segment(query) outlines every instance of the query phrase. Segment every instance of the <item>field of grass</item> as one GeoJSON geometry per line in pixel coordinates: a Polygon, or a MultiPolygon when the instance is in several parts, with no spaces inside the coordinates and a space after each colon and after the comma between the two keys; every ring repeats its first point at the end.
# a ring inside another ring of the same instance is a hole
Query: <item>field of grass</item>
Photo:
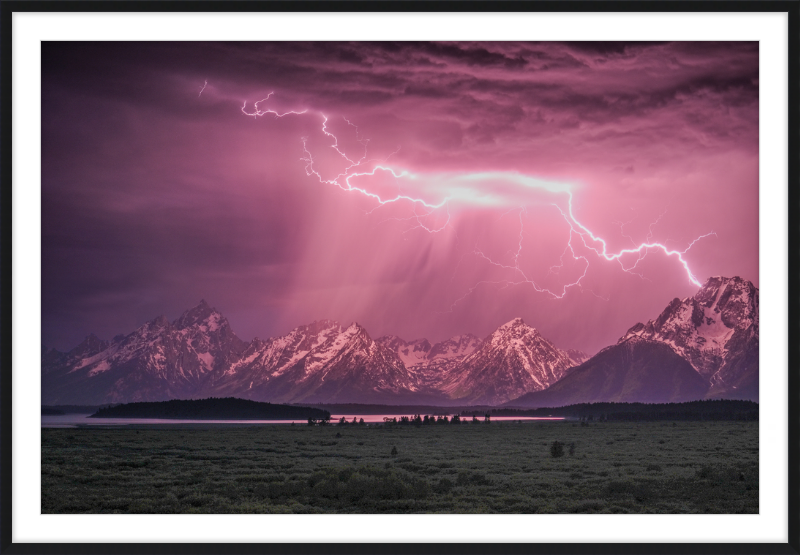
{"type": "Polygon", "coordinates": [[[605,422],[582,425],[576,422],[496,423],[424,426],[335,426],[277,425],[238,427],[151,427],[42,429],[42,513],[410,513],[433,512],[456,513],[758,513],[758,422],[605,422]],[[563,456],[553,457],[551,451],[555,440],[563,445],[563,456]]]}

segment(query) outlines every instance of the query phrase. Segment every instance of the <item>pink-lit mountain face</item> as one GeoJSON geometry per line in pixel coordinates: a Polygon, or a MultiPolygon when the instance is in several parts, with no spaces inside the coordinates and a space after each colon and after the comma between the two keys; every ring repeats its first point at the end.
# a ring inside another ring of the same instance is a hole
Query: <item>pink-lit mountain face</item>
{"type": "Polygon", "coordinates": [[[482,341],[469,333],[433,344],[423,338],[408,342],[396,336],[384,336],[375,341],[357,322],[345,328],[335,321],[323,320],[296,328],[284,336],[246,343],[238,339],[223,316],[203,302],[171,323],[161,316],[128,335],[105,342],[92,335],[68,354],[49,349],[42,352],[43,404],[87,404],[228,396],[283,403],[350,403],[494,405],[508,403],[535,406],[597,401],[654,402],[682,401],[709,397],[758,399],[758,289],[741,278],[710,278],[694,297],[673,301],[656,320],[633,326],[620,341],[590,358],[579,352],[561,350],[519,317],[501,326],[482,341]]]}
{"type": "Polygon", "coordinates": [[[225,318],[203,301],[171,323],[162,315],[148,322],[127,336],[117,336],[110,342],[101,341],[92,335],[70,352],[62,354],[52,349],[43,354],[42,367],[43,377],[42,390],[43,402],[54,404],[90,404],[112,402],[148,401],[191,397],[206,381],[223,372],[241,356],[247,345],[234,334],[225,318]]]}
{"type": "Polygon", "coordinates": [[[441,390],[444,383],[452,373],[458,371],[464,358],[472,353],[482,343],[479,338],[471,334],[460,335],[432,345],[427,339],[420,339],[407,342],[396,336],[383,336],[376,340],[397,354],[422,389],[441,390]]]}
{"type": "MultiPolygon", "coordinates": [[[[377,340],[396,352],[416,378],[420,388],[450,401],[466,404],[499,404],[527,392],[544,389],[565,375],[576,362],[567,352],[559,349],[546,339],[535,329],[526,325],[521,318],[516,318],[500,327],[483,341],[470,334],[455,337],[433,345],[424,339],[408,342],[394,336],[385,336],[377,340]]],[[[574,357],[586,356],[578,352],[573,352],[574,357]]]]}
{"type": "Polygon", "coordinates": [[[737,277],[731,278],[713,277],[708,279],[698,293],[682,300],[675,298],[656,319],[634,325],[619,341],[623,342],[634,335],[668,344],[674,351],[691,363],[697,372],[709,381],[711,387],[709,396],[751,399],[758,399],[759,349],[759,291],[752,283],[737,277]]]}
{"type": "Polygon", "coordinates": [[[738,277],[731,278],[711,277],[693,297],[673,300],[657,319],[635,325],[614,345],[607,347],[570,371],[567,376],[546,390],[528,393],[507,403],[514,406],[539,407],[589,402],[679,402],[707,398],[726,398],[758,401],[759,361],[759,292],[751,283],[738,277]]]}
{"type": "Polygon", "coordinates": [[[573,363],[568,354],[560,350],[519,319],[507,323],[483,341],[468,333],[432,345],[425,339],[409,342],[388,335],[374,342],[365,329],[355,323],[345,329],[335,321],[324,320],[296,328],[285,336],[243,343],[233,334],[224,317],[203,302],[171,323],[160,316],[133,333],[108,343],[91,336],[77,348],[65,354],[52,350],[43,352],[43,403],[48,404],[88,404],[217,396],[232,396],[275,402],[310,403],[409,403],[413,402],[491,404],[502,402],[532,390],[543,389],[565,374],[573,363]]]}
{"type": "Polygon", "coordinates": [[[569,355],[556,347],[535,329],[526,325],[520,317],[505,324],[484,340],[478,349],[462,361],[457,370],[451,373],[442,388],[451,398],[462,399],[469,404],[499,404],[519,396],[524,392],[536,391],[545,389],[563,377],[574,364],[569,355]]]}
{"type": "Polygon", "coordinates": [[[204,394],[210,395],[219,393],[253,399],[295,403],[378,402],[414,394],[418,390],[415,381],[396,353],[371,339],[366,330],[355,322],[345,329],[333,321],[322,321],[297,328],[286,336],[265,341],[254,341],[240,360],[230,366],[221,378],[207,387],[204,394]]]}

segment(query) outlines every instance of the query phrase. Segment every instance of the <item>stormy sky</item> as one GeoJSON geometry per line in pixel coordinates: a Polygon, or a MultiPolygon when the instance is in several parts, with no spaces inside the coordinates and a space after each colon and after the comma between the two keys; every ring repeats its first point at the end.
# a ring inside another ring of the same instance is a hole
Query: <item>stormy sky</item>
{"type": "Polygon", "coordinates": [[[632,324],[656,317],[672,298],[691,296],[709,276],[740,276],[758,285],[758,42],[743,43],[156,43],[42,43],[42,342],[67,351],[92,332],[107,340],[161,314],[173,319],[203,299],[222,312],[242,339],[283,335],[296,326],[324,318],[363,324],[374,338],[386,334],[436,341],[468,331],[482,337],[517,316],[562,348],[579,348],[591,354],[618,339],[632,324]],[[615,253],[644,244],[665,246],[640,249],[615,259],[615,253]]]}

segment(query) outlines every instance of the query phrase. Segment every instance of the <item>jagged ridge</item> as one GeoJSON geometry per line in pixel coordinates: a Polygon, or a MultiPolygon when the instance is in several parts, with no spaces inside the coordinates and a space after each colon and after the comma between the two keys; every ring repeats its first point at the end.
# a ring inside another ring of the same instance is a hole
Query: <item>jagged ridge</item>
{"type": "MultiPolygon", "coordinates": [[[[612,346],[590,359],[580,351],[562,351],[518,318],[506,323],[482,341],[468,333],[432,345],[426,338],[407,342],[393,335],[373,340],[357,322],[345,328],[335,321],[322,320],[296,328],[283,337],[243,342],[232,331],[226,319],[203,300],[171,323],[161,315],[125,337],[121,335],[108,342],[91,335],[67,354],[42,348],[42,403],[94,404],[197,398],[226,395],[273,402],[360,403],[500,404],[530,392],[548,390],[559,384],[612,346]]],[[[684,360],[708,386],[706,396],[758,400],[758,289],[742,278],[710,278],[694,297],[673,300],[657,319],[631,327],[617,345],[640,339],[665,345],[684,360]]]]}

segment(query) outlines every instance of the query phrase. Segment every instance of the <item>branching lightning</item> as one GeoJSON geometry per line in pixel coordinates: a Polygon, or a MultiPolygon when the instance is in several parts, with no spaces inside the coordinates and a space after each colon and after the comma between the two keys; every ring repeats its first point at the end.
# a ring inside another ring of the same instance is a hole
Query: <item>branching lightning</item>
{"type": "Polygon", "coordinates": [[[296,111],[289,111],[282,113],[269,109],[261,110],[258,105],[268,100],[275,92],[270,92],[267,97],[254,103],[254,112],[246,112],[247,101],[244,102],[241,111],[246,115],[256,118],[260,116],[264,116],[268,114],[272,114],[276,117],[283,117],[291,114],[298,115],[306,113],[308,110],[296,111]]]}
{"type": "Polygon", "coordinates": [[[569,241],[561,258],[561,265],[551,267],[548,274],[552,272],[553,268],[559,267],[563,267],[563,258],[565,253],[569,250],[574,260],[582,260],[584,263],[584,268],[580,277],[574,282],[563,285],[560,293],[541,286],[528,276],[520,267],[520,263],[519,259],[522,252],[524,235],[524,225],[522,217],[526,211],[523,207],[519,213],[519,220],[520,226],[517,249],[512,255],[513,261],[513,265],[508,265],[499,263],[488,257],[480,250],[476,248],[474,254],[483,259],[491,265],[513,271],[515,275],[517,275],[522,279],[511,280],[504,282],[505,286],[526,284],[531,286],[534,290],[541,293],[545,293],[555,298],[562,299],[570,287],[578,286],[580,282],[585,276],[589,266],[589,261],[584,256],[576,254],[572,247],[571,241],[569,241]]]}
{"type": "MultiPolygon", "coordinates": [[[[666,257],[674,257],[683,268],[689,281],[698,287],[702,285],[690,268],[684,256],[699,240],[716,234],[712,232],[697,237],[682,251],[669,248],[661,243],[653,240],[653,227],[660,221],[664,214],[650,224],[645,242],[638,244],[623,231],[624,223],[620,223],[620,233],[632,242],[633,247],[611,252],[605,239],[596,235],[575,217],[573,206],[573,194],[568,186],[541,181],[531,177],[511,172],[494,172],[471,174],[417,174],[387,166],[388,157],[382,160],[367,160],[369,140],[361,138],[358,127],[345,117],[344,122],[355,129],[357,142],[364,147],[359,158],[351,158],[340,146],[338,136],[328,128],[329,118],[324,114],[307,110],[279,112],[273,109],[260,107],[274,94],[270,93],[267,97],[254,103],[251,111],[247,111],[247,101],[241,107],[242,114],[256,118],[267,115],[279,118],[290,115],[314,114],[321,118],[320,132],[333,143],[329,145],[346,166],[334,177],[325,177],[315,164],[307,136],[301,138],[306,175],[318,178],[319,183],[335,186],[346,192],[359,194],[376,202],[372,211],[388,204],[406,202],[411,204],[413,215],[407,218],[389,218],[385,220],[416,221],[416,225],[408,230],[421,229],[430,233],[440,232],[450,225],[452,215],[450,209],[450,203],[516,206],[507,212],[519,210],[519,233],[516,250],[511,251],[511,264],[502,263],[493,259],[476,246],[471,254],[492,267],[512,272],[512,279],[479,281],[452,303],[450,310],[484,284],[505,287],[524,285],[556,299],[562,299],[573,286],[583,290],[582,282],[591,266],[587,251],[592,251],[598,258],[618,263],[622,271],[643,277],[634,271],[650,251],[661,251],[666,257]],[[569,258],[582,269],[579,277],[554,289],[547,288],[532,278],[521,266],[525,229],[523,217],[526,213],[525,200],[518,198],[527,188],[542,190],[557,195],[567,193],[566,209],[557,203],[551,203],[560,213],[568,227],[568,237],[558,265],[551,265],[546,275],[558,275],[569,258]],[[384,196],[358,185],[359,181],[380,175],[403,183],[416,185],[394,195],[384,196]],[[445,225],[436,227],[427,226],[424,219],[443,208],[447,214],[445,225]],[[480,183],[492,181],[502,183],[501,192],[494,196],[482,193],[480,183]],[[405,191],[413,187],[425,193],[440,192],[441,200],[433,201],[405,191]],[[503,197],[504,191],[513,190],[513,195],[503,197]],[[626,264],[623,259],[630,260],[635,255],[635,262],[626,264]]],[[[607,299],[590,290],[597,298],[607,299]]]]}
{"type": "Polygon", "coordinates": [[[670,249],[663,244],[656,242],[652,242],[651,236],[652,232],[652,223],[646,242],[629,249],[623,249],[616,253],[609,253],[607,244],[605,240],[595,235],[575,218],[573,211],[573,194],[568,192],[568,217],[558,205],[554,204],[563,215],[571,230],[570,245],[572,240],[572,232],[580,237],[582,242],[585,247],[592,250],[607,261],[617,261],[622,269],[627,272],[635,268],[646,255],[649,249],[661,250],[665,255],[676,257],[684,269],[690,281],[699,287],[703,285],[691,271],[683,255],[700,239],[717,234],[713,232],[702,235],[693,240],[685,250],[681,251],[670,249]],[[630,268],[626,268],[621,260],[623,256],[634,253],[639,255],[635,263],[630,268]],[[590,240],[587,242],[587,235],[590,240]]]}

